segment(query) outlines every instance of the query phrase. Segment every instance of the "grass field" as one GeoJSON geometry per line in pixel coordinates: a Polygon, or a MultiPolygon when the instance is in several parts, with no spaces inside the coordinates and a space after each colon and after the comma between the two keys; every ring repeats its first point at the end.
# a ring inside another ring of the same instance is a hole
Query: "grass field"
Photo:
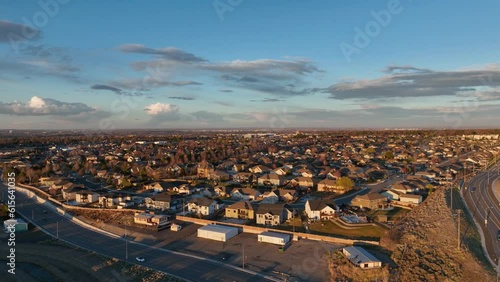
{"type": "Polygon", "coordinates": [[[394,207],[394,209],[390,210],[381,210],[375,211],[369,215],[375,217],[379,215],[386,215],[390,221],[396,221],[404,217],[410,210],[401,208],[399,207],[394,207]]]}

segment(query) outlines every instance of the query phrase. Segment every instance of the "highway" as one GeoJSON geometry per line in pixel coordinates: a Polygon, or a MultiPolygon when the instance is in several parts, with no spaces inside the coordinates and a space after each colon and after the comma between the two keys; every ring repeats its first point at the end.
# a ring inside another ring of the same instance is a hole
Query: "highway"
{"type": "MultiPolygon", "coordinates": [[[[31,198],[18,190],[16,194],[16,210],[24,215],[51,234],[75,245],[107,256],[134,263],[171,274],[188,281],[279,281],[253,272],[212,260],[176,253],[168,250],[127,241],[122,238],[111,237],[100,232],[85,228],[73,222],[66,217],[31,198]],[[140,263],[135,261],[135,257],[143,257],[147,261],[140,263]]],[[[0,183],[0,190],[2,197],[6,196],[7,187],[0,183]]]]}
{"type": "Polygon", "coordinates": [[[492,185],[494,180],[500,177],[496,167],[489,168],[489,178],[487,170],[480,172],[466,184],[465,188],[462,192],[468,207],[483,232],[487,251],[489,257],[496,265],[500,256],[500,240],[497,239],[497,233],[500,228],[500,205],[493,192],[492,185]]]}

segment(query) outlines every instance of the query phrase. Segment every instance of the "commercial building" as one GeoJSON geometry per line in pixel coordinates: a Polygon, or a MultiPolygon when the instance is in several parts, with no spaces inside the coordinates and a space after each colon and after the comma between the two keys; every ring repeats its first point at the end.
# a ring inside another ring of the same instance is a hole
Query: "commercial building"
{"type": "Polygon", "coordinates": [[[258,235],[258,241],[261,242],[274,244],[283,246],[287,244],[291,239],[291,235],[289,234],[273,232],[263,232],[258,235]]]}
{"type": "Polygon", "coordinates": [[[361,247],[355,246],[349,246],[351,247],[347,247],[343,248],[343,254],[355,265],[361,268],[367,269],[372,268],[376,268],[381,267],[382,264],[381,261],[376,258],[371,254],[367,251],[361,247]]]}
{"type": "Polygon", "coordinates": [[[200,238],[204,238],[213,240],[218,241],[225,242],[233,237],[237,236],[238,234],[238,229],[239,228],[220,225],[209,224],[198,229],[197,236],[200,238]]]}

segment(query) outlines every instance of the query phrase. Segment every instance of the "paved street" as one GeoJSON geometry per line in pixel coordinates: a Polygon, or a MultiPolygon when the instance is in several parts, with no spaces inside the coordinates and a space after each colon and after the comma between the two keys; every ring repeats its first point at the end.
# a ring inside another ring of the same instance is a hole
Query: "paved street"
{"type": "MultiPolygon", "coordinates": [[[[169,273],[190,281],[263,281],[270,280],[253,272],[249,272],[218,262],[180,254],[167,250],[125,241],[121,238],[114,238],[92,230],[83,227],[72,222],[67,218],[56,212],[38,203],[20,192],[16,192],[16,210],[29,217],[31,222],[32,221],[46,230],[50,233],[78,246],[94,251],[98,253],[119,259],[135,262],[135,257],[143,257],[147,260],[141,264],[151,268],[169,273]],[[46,209],[46,214],[42,213],[46,209]],[[128,252],[128,259],[126,255],[128,252]]],[[[0,184],[0,190],[3,196],[6,194],[6,185],[0,184]]]]}
{"type": "Polygon", "coordinates": [[[462,192],[466,201],[468,207],[474,217],[479,224],[485,237],[488,256],[497,264],[500,256],[500,242],[497,238],[497,233],[500,228],[500,207],[498,199],[495,196],[491,185],[496,178],[500,177],[495,166],[489,170],[489,178],[487,172],[481,172],[475,177],[468,182],[464,191],[462,192]],[[475,191],[472,190],[474,186],[475,191]]]}

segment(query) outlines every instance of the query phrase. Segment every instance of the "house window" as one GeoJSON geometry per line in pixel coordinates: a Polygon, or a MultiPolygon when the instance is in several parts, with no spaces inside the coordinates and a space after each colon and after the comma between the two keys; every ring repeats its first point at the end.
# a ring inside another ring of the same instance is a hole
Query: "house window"
{"type": "Polygon", "coordinates": [[[366,263],[364,264],[364,268],[368,268],[369,265],[366,263]]]}

